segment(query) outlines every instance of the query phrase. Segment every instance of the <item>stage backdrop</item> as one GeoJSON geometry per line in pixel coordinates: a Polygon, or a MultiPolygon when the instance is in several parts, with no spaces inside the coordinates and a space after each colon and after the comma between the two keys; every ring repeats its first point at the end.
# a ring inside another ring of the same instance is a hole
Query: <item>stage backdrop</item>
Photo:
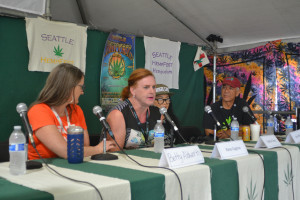
{"type": "MultiPolygon", "coordinates": [[[[25,103],[29,106],[36,98],[42,88],[49,73],[45,72],[28,72],[28,66],[29,53],[28,51],[24,19],[18,19],[0,16],[0,89],[2,97],[0,99],[0,141],[7,140],[13,129],[13,125],[22,125],[21,119],[16,111],[16,105],[21,102],[25,103]]],[[[179,58],[180,65],[179,78],[179,90],[171,90],[175,93],[172,97],[172,101],[175,114],[179,119],[182,126],[195,126],[202,129],[203,101],[203,68],[194,72],[193,65],[194,57],[196,53],[197,47],[182,43],[179,58]]],[[[79,103],[84,112],[88,128],[89,134],[94,135],[98,135],[102,128],[99,121],[92,111],[93,107],[100,104],[100,74],[102,58],[106,41],[108,37],[108,33],[94,30],[87,30],[86,66],[85,81],[86,89],[83,95],[79,98],[79,103]]],[[[145,64],[145,50],[143,38],[136,38],[136,68],[144,68],[145,64]]]]}
{"type": "MultiPolygon", "coordinates": [[[[266,45],[257,47],[252,49],[225,54],[217,56],[217,85],[216,92],[217,100],[219,99],[221,92],[221,83],[224,77],[229,76],[235,76],[240,79],[242,84],[241,89],[241,97],[247,100],[252,110],[258,110],[295,111],[296,107],[300,106],[300,92],[299,63],[300,43],[285,43],[279,40],[267,43],[266,45]]],[[[213,77],[212,70],[212,57],[211,60],[211,66],[204,66],[205,82],[205,103],[209,105],[212,101],[212,81],[213,77]]],[[[257,115],[260,124],[264,124],[269,115],[257,115]]],[[[283,122],[279,122],[279,131],[284,131],[284,126],[283,122]]]]}

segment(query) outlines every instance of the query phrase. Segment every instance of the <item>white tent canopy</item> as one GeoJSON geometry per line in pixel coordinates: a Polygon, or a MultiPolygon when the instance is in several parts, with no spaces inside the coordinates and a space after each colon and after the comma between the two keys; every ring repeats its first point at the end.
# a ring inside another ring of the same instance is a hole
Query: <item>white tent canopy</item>
{"type": "MultiPolygon", "coordinates": [[[[201,46],[213,45],[205,40],[210,34],[214,34],[223,38],[223,43],[217,43],[218,52],[226,51],[242,49],[244,45],[248,45],[281,39],[294,39],[300,38],[300,0],[294,0],[220,0],[127,0],[47,0],[0,0],[1,13],[7,13],[7,10],[11,11],[11,7],[5,6],[5,3],[11,6],[14,2],[16,7],[20,6],[22,1],[26,8],[31,7],[35,8],[42,4],[44,5],[44,11],[47,12],[47,2],[50,3],[50,13],[52,20],[71,22],[79,24],[87,24],[90,28],[94,28],[105,32],[114,30],[125,33],[130,33],[139,36],[150,36],[184,42],[201,46]]],[[[38,12],[30,12],[35,14],[38,12]]]]}

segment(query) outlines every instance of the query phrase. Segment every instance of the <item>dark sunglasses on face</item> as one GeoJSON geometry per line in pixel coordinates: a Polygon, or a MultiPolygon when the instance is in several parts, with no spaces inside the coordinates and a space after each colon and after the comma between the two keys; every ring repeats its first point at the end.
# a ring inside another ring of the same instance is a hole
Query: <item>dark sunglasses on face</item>
{"type": "Polygon", "coordinates": [[[170,104],[171,100],[170,98],[166,99],[158,98],[159,99],[155,99],[158,103],[159,104],[161,105],[162,104],[165,102],[168,104],[170,104]]]}

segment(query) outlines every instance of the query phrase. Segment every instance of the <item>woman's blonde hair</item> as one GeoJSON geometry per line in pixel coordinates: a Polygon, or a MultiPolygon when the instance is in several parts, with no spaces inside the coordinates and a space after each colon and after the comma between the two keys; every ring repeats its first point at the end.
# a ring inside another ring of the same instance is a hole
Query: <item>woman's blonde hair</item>
{"type": "MultiPolygon", "coordinates": [[[[70,64],[64,63],[57,65],[53,70],[52,70],[47,79],[44,87],[41,91],[37,99],[31,106],[32,106],[39,103],[44,103],[51,107],[52,106],[58,106],[63,104],[67,102],[75,88],[84,76],[83,72],[78,68],[70,64]]],[[[73,99],[74,97],[74,92],[73,94],[73,99]]],[[[72,102],[75,103],[75,101],[72,102]]]]}
{"type": "Polygon", "coordinates": [[[127,86],[124,88],[123,89],[121,95],[122,100],[128,99],[132,94],[130,92],[130,87],[132,87],[136,85],[138,81],[146,77],[151,76],[155,77],[154,76],[152,72],[146,69],[141,68],[133,71],[128,80],[128,86],[127,86]]]}

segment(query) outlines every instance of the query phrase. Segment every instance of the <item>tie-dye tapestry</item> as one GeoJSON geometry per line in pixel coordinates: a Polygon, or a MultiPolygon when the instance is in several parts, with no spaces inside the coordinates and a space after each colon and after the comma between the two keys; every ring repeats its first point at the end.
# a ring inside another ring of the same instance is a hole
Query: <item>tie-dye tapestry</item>
{"type": "MultiPolygon", "coordinates": [[[[235,76],[240,79],[242,84],[240,97],[245,99],[249,104],[251,109],[255,111],[295,111],[296,107],[300,107],[300,68],[299,64],[300,60],[300,43],[285,43],[280,40],[270,42],[265,45],[250,49],[217,56],[217,71],[216,100],[220,99],[222,80],[228,76],[235,76]]],[[[206,81],[205,88],[206,95],[205,104],[212,104],[212,87],[213,75],[212,58],[210,58],[211,64],[203,68],[206,81]]],[[[256,114],[256,116],[263,129],[265,128],[266,121],[269,117],[269,114],[260,114],[256,114]]],[[[284,122],[280,120],[275,120],[277,127],[275,127],[275,131],[284,131],[284,122]]],[[[283,115],[283,119],[287,117],[287,115],[283,115]]]]}

